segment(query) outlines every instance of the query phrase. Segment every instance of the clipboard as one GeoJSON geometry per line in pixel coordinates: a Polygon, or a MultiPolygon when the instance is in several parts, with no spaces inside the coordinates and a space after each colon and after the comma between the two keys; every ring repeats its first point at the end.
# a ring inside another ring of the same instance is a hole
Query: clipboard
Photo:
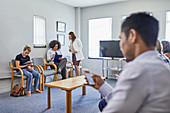
{"type": "Polygon", "coordinates": [[[59,58],[62,58],[62,55],[55,55],[54,60],[54,62],[59,62],[60,61],[59,58]]]}

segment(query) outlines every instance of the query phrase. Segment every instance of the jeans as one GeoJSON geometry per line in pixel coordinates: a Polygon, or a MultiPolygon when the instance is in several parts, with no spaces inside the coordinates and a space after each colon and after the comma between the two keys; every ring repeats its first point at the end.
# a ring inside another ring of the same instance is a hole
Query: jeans
{"type": "Polygon", "coordinates": [[[106,100],[104,99],[102,99],[99,103],[99,105],[98,106],[100,111],[102,112],[102,111],[107,104],[106,100]]]}
{"type": "MultiPolygon", "coordinates": [[[[34,70],[30,71],[29,70],[28,68],[23,68],[25,69],[22,69],[24,76],[28,77],[27,78],[27,81],[28,91],[31,91],[31,86],[32,78],[34,77],[35,78],[34,83],[34,89],[38,89],[38,83],[40,74],[34,70]]],[[[19,70],[18,74],[20,75],[21,73],[19,70]]]]}

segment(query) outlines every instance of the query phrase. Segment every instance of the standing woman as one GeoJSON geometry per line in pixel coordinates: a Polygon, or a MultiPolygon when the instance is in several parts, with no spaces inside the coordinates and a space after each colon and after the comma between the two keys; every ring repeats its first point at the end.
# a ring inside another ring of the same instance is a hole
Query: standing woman
{"type": "Polygon", "coordinates": [[[71,43],[69,47],[69,52],[72,52],[72,58],[73,64],[75,67],[76,76],[80,76],[80,71],[79,67],[80,61],[84,59],[84,54],[83,56],[82,48],[83,48],[81,40],[75,36],[74,32],[70,32],[69,34],[69,38],[71,41],[71,43]]]}
{"type": "MultiPolygon", "coordinates": [[[[65,58],[59,58],[59,61],[54,62],[56,61],[54,61],[55,55],[62,55],[61,50],[60,52],[61,46],[60,42],[56,41],[58,40],[54,40],[52,41],[51,41],[49,45],[50,47],[50,48],[47,52],[47,61],[51,62],[49,63],[54,63],[57,67],[58,73],[61,73],[62,77],[62,79],[66,79],[66,67],[67,59],[65,58]]],[[[55,67],[51,66],[50,65],[51,69],[55,69],[53,68],[55,67]]]]}

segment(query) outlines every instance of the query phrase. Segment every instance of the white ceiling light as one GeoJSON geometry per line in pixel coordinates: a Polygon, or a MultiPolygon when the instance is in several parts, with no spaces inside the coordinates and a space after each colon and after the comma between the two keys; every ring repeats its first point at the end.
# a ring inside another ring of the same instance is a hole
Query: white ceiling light
{"type": "Polygon", "coordinates": [[[126,0],[55,0],[57,1],[71,6],[76,7],[86,7],[100,5],[112,3],[124,1],[128,1],[126,0]]]}

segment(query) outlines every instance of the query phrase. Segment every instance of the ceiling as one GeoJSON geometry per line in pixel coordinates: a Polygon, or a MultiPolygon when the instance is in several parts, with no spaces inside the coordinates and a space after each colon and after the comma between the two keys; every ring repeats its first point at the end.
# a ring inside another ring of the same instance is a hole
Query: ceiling
{"type": "Polygon", "coordinates": [[[100,5],[112,3],[124,1],[128,1],[126,0],[55,0],[57,1],[71,6],[76,7],[86,7],[100,5]]]}

